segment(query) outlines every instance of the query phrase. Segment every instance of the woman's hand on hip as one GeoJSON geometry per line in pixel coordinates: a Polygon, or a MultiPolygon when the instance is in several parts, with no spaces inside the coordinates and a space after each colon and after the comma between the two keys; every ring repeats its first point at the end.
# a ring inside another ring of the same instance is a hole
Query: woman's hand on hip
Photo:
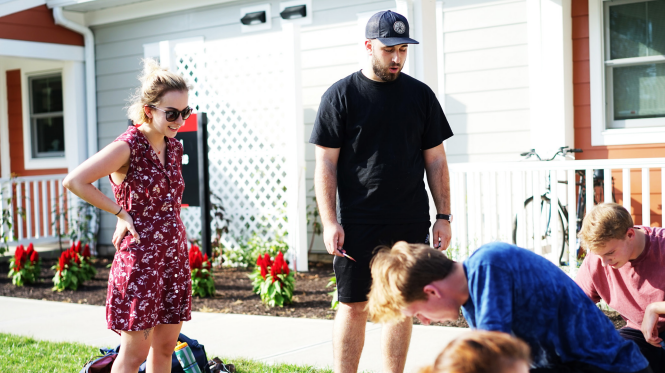
{"type": "Polygon", "coordinates": [[[119,250],[123,239],[128,232],[133,236],[137,243],[140,243],[140,239],[138,234],[135,229],[132,218],[127,211],[123,209],[121,213],[118,215],[118,219],[115,231],[113,235],[112,242],[117,251],[119,250]]]}

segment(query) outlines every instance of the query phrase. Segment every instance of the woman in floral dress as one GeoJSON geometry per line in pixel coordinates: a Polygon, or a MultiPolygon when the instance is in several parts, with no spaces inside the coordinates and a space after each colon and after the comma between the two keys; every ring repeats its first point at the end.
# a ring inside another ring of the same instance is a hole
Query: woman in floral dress
{"type": "Polygon", "coordinates": [[[117,251],[110,271],[106,307],[107,326],[121,335],[121,351],[113,365],[112,373],[129,372],[135,373],[146,358],[149,372],[170,372],[172,355],[183,321],[191,320],[191,278],[186,245],[186,232],[179,215],[184,184],[181,172],[182,144],[174,138],[192,110],[188,105],[188,86],[182,77],[163,69],[153,60],[144,60],[144,73],[140,78],[142,84],[132,99],[128,112],[130,118],[139,125],[131,127],[114,141],[71,172],[63,182],[64,186],[82,199],[99,208],[117,216],[117,224],[112,240],[117,251]],[[113,188],[115,203],[93,186],[93,182],[108,175],[113,188]]]}

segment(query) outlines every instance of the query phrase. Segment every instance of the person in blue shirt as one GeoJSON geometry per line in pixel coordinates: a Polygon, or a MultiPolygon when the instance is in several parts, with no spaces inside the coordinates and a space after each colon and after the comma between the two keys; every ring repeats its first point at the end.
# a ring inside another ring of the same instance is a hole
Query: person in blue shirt
{"type": "Polygon", "coordinates": [[[532,372],[638,372],[643,373],[652,372],[636,344],[623,339],[616,331],[612,323],[590,300],[571,278],[549,261],[527,250],[508,244],[497,242],[482,246],[462,263],[452,261],[443,253],[424,245],[397,242],[392,248],[384,247],[377,252],[371,264],[372,282],[368,306],[370,317],[374,322],[390,322],[414,316],[426,325],[433,321],[458,320],[460,306],[470,328],[509,333],[525,341],[532,350],[532,372]]]}

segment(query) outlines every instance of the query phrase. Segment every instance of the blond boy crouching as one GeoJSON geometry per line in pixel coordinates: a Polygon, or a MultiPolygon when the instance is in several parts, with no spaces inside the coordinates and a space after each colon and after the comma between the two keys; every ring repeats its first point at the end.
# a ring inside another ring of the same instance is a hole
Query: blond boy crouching
{"type": "Polygon", "coordinates": [[[620,314],[627,322],[627,326],[618,331],[624,339],[634,341],[648,361],[654,372],[663,372],[665,368],[665,351],[661,345],[665,336],[665,286],[665,229],[656,227],[635,226],[630,213],[621,205],[614,203],[605,203],[597,206],[585,217],[579,235],[583,247],[590,250],[575,280],[582,289],[593,302],[598,302],[602,299],[620,314]]]}

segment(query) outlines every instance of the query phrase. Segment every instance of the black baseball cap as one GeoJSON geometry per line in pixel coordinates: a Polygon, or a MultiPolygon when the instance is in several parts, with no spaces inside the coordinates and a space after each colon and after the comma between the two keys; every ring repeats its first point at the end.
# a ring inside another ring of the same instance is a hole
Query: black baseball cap
{"type": "Polygon", "coordinates": [[[385,45],[388,46],[392,46],[402,44],[419,44],[419,42],[413,39],[409,38],[409,25],[407,19],[402,15],[388,10],[376,13],[370,18],[366,26],[365,37],[368,39],[377,39],[385,45]]]}

